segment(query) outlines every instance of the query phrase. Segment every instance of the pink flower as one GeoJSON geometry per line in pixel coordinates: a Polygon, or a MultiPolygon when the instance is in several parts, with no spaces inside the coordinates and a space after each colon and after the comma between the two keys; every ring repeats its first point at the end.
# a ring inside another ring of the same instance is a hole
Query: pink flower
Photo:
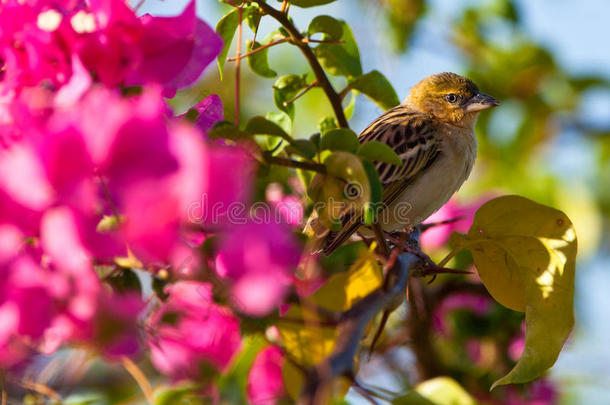
{"type": "Polygon", "coordinates": [[[452,311],[461,310],[471,311],[480,317],[488,313],[492,307],[492,303],[489,297],[481,295],[469,293],[455,293],[445,298],[435,309],[433,316],[433,322],[436,329],[442,333],[447,334],[452,332],[448,330],[447,319],[448,316],[452,311]]]}
{"type": "MultiPolygon", "coordinates": [[[[204,99],[190,109],[197,111],[197,116],[195,120],[195,125],[204,133],[211,129],[215,123],[222,120],[224,116],[222,101],[217,95],[213,94],[204,99]]],[[[180,118],[184,117],[186,113],[180,116],[180,118]]]]}
{"type": "Polygon", "coordinates": [[[455,219],[459,220],[450,223],[435,226],[425,231],[421,237],[421,245],[424,250],[431,250],[441,248],[447,243],[452,232],[459,232],[463,233],[467,232],[472,222],[474,214],[483,203],[490,199],[490,197],[483,197],[471,204],[464,204],[457,202],[455,198],[452,199],[426,220],[424,224],[431,224],[455,219]]]}
{"type": "Polygon", "coordinates": [[[161,83],[164,88],[164,95],[172,97],[177,89],[183,88],[195,82],[201,75],[204,69],[216,58],[222,47],[222,41],[212,28],[197,18],[195,11],[195,0],[189,3],[181,14],[175,17],[155,17],[147,15],[140,18],[142,25],[141,36],[139,40],[139,49],[142,55],[138,68],[128,77],[127,84],[161,83]]]}
{"type": "Polygon", "coordinates": [[[123,295],[119,294],[112,295],[103,293],[100,297],[99,306],[96,312],[93,329],[93,341],[103,355],[110,359],[115,359],[121,356],[132,356],[137,354],[140,348],[139,337],[139,328],[137,323],[137,319],[140,313],[144,308],[144,304],[137,294],[127,294],[123,295]]]}
{"type": "Polygon", "coordinates": [[[255,316],[262,316],[268,314],[282,303],[288,291],[291,284],[293,270],[299,262],[301,250],[288,229],[281,225],[272,222],[268,223],[258,223],[251,221],[243,225],[233,227],[221,242],[219,252],[216,258],[216,269],[219,275],[226,278],[231,283],[233,303],[240,312],[255,316]]]}
{"type": "Polygon", "coordinates": [[[211,285],[193,281],[180,281],[166,288],[169,298],[154,312],[149,321],[150,334],[148,341],[151,351],[151,360],[157,369],[175,380],[192,379],[196,380],[202,378],[202,367],[206,366],[221,370],[225,369],[241,345],[238,319],[227,309],[218,305],[213,302],[211,285]]]}
{"type": "Polygon", "coordinates": [[[267,187],[266,194],[267,199],[274,209],[273,216],[274,220],[298,227],[302,225],[304,212],[303,206],[300,199],[296,196],[292,195],[285,196],[280,184],[272,183],[267,187]]]}
{"type": "Polygon", "coordinates": [[[247,389],[247,394],[248,402],[254,405],[271,405],[275,404],[281,399],[286,396],[282,375],[283,352],[276,346],[268,346],[259,353],[255,359],[248,376],[247,389]]]}

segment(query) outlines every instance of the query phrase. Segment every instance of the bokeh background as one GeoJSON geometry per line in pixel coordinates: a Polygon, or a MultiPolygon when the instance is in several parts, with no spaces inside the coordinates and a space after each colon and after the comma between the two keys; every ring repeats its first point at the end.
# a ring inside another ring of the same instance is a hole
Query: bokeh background
{"type": "MultiPolygon", "coordinates": [[[[493,193],[516,193],[564,210],[575,224],[579,240],[579,253],[576,280],[576,305],[577,325],[572,337],[548,377],[559,394],[558,404],[606,404],[610,395],[610,293],[610,104],[610,3],[606,0],[514,0],[339,0],[331,4],[310,9],[292,8],[291,15],[298,27],[304,29],[315,15],[326,14],[348,21],[359,45],[364,71],[379,70],[389,79],[401,99],[406,96],[410,87],[424,76],[443,71],[451,71],[469,76],[485,91],[501,101],[503,106],[481,116],[477,128],[480,146],[475,172],[460,193],[460,198],[466,200],[493,193]]],[[[210,66],[200,85],[179,94],[174,103],[176,110],[184,109],[209,93],[219,93],[225,102],[225,117],[233,117],[234,76],[232,63],[227,63],[225,78],[222,82],[216,69],[210,66]]],[[[242,114],[244,118],[274,110],[271,86],[275,80],[254,76],[245,65],[242,70],[242,114]]],[[[332,111],[321,90],[315,89],[296,102],[297,112],[294,133],[306,138],[316,131],[315,123],[332,111]]],[[[298,51],[289,46],[273,47],[269,53],[270,66],[280,74],[308,72],[308,67],[298,51]]],[[[358,96],[350,125],[357,133],[383,111],[362,96],[358,96]]],[[[382,361],[374,361],[360,371],[380,385],[393,389],[400,383],[382,361]]],[[[145,0],[138,12],[173,16],[182,9],[187,0],[145,0]]],[[[228,8],[215,0],[198,0],[198,13],[213,26],[228,8]]],[[[407,352],[394,352],[394,360],[407,363],[413,359],[407,352]]],[[[262,38],[277,26],[270,22],[262,24],[258,37],[262,38]]],[[[347,399],[351,403],[366,403],[356,394],[351,392],[347,399]]],[[[344,78],[331,78],[337,89],[344,88],[344,78]]],[[[245,28],[246,38],[252,34],[245,28]]]]}

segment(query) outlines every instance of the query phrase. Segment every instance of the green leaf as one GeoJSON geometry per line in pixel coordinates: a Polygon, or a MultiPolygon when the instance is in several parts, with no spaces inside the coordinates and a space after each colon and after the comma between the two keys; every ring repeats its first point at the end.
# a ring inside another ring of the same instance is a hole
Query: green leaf
{"type": "Polygon", "coordinates": [[[334,116],[329,116],[322,118],[319,122],[317,127],[321,134],[323,134],[327,132],[332,129],[338,128],[339,127],[336,120],[334,116]]]}
{"type": "Polygon", "coordinates": [[[333,129],[327,132],[321,137],[320,148],[322,150],[327,150],[336,151],[340,150],[354,153],[357,151],[360,144],[358,140],[358,136],[352,131],[345,128],[340,128],[336,129],[333,129]]]}
{"type": "Polygon", "coordinates": [[[290,3],[296,6],[302,7],[303,8],[307,8],[322,5],[331,3],[335,1],[336,0],[291,0],[290,3]]]}
{"type": "Polygon", "coordinates": [[[246,335],[243,340],[240,352],[235,357],[230,369],[222,374],[218,379],[216,385],[227,403],[246,403],[246,399],[243,394],[247,392],[247,382],[249,373],[256,356],[266,345],[265,339],[260,335],[246,335]],[[234,399],[234,401],[227,401],[228,397],[234,399]]]}
{"type": "Polygon", "coordinates": [[[401,160],[398,156],[387,144],[377,141],[370,141],[365,143],[360,146],[357,152],[358,155],[367,159],[371,161],[378,162],[383,162],[398,165],[402,164],[401,160]]]}
{"type": "MultiPolygon", "coordinates": [[[[252,71],[263,77],[270,78],[277,76],[277,72],[271,69],[268,63],[268,48],[267,48],[250,55],[247,58],[248,63],[252,71]]],[[[257,49],[261,47],[261,44],[257,42],[254,42],[254,47],[252,47],[252,41],[248,40],[246,44],[248,51],[257,49]]]]}
{"type": "Polygon", "coordinates": [[[234,35],[239,23],[239,14],[237,8],[234,8],[224,15],[219,21],[216,26],[216,33],[220,36],[223,41],[223,47],[217,58],[218,67],[221,79],[223,78],[223,70],[234,35]]]}
{"type": "Polygon", "coordinates": [[[307,86],[306,78],[306,74],[301,76],[293,74],[290,74],[279,77],[273,86],[274,92],[274,101],[278,109],[284,112],[289,116],[291,120],[294,120],[295,107],[293,102],[286,105],[283,104],[293,99],[299,91],[307,86]]]}
{"type": "MultiPolygon", "coordinates": [[[[160,386],[154,390],[154,405],[174,405],[182,403],[183,400],[187,398],[191,399],[194,393],[202,387],[198,384],[184,383],[172,387],[164,386],[160,386]]],[[[194,404],[198,404],[200,402],[194,402],[194,404]]]]}
{"type": "Polygon", "coordinates": [[[298,139],[293,141],[287,149],[289,151],[297,154],[307,159],[312,159],[316,154],[317,150],[315,146],[311,141],[303,139],[298,139]]]}
{"type": "Polygon", "coordinates": [[[358,77],[349,84],[351,88],[359,91],[364,94],[374,102],[382,109],[389,109],[399,104],[400,102],[394,89],[385,76],[376,70],[374,70],[366,74],[358,77]]]}
{"type": "Polygon", "coordinates": [[[253,32],[256,32],[262,15],[261,10],[258,6],[254,4],[250,6],[243,9],[243,17],[250,28],[253,32]]]}
{"type": "Polygon", "coordinates": [[[232,123],[227,121],[220,121],[214,125],[212,129],[207,132],[207,136],[212,139],[227,139],[236,140],[251,137],[248,133],[241,130],[232,123]]]}
{"type": "MultiPolygon", "coordinates": [[[[266,119],[274,123],[279,126],[282,130],[288,134],[290,134],[292,129],[292,123],[290,118],[286,113],[281,112],[279,113],[267,113],[265,116],[266,119]]],[[[270,150],[277,147],[278,143],[282,141],[282,138],[278,137],[267,137],[267,145],[270,150]]],[[[275,152],[278,152],[284,148],[280,148],[275,152]]]]}
{"type": "Polygon", "coordinates": [[[321,33],[325,34],[324,39],[328,40],[332,40],[336,41],[340,39],[343,33],[343,28],[341,22],[332,17],[325,15],[321,15],[315,17],[309,24],[307,32],[309,36],[311,36],[316,33],[321,33]]]}
{"type": "Polygon", "coordinates": [[[337,20],[341,25],[343,33],[340,39],[343,43],[339,44],[327,43],[323,43],[317,46],[314,50],[315,54],[323,67],[329,74],[337,76],[356,77],[362,75],[362,70],[359,51],[357,45],[350,28],[345,22],[337,20]]]}
{"type": "Polygon", "coordinates": [[[320,224],[332,230],[334,226],[341,226],[340,218],[348,211],[352,210],[359,213],[371,200],[371,190],[369,178],[360,158],[352,153],[341,151],[332,152],[324,161],[327,172],[325,175],[317,175],[311,182],[308,189],[308,195],[316,202],[321,202],[317,206],[316,228],[320,224]]]}
{"type": "Polygon", "coordinates": [[[563,212],[519,196],[502,196],[487,202],[476,212],[473,223],[467,235],[452,234],[452,242],[459,248],[466,248],[470,250],[482,282],[493,297],[501,304],[513,310],[525,312],[526,328],[525,348],[521,357],[513,369],[505,376],[494,383],[492,389],[499,385],[528,382],[538,377],[554,364],[574,325],[573,303],[575,262],[577,246],[576,233],[570,220],[563,212]]]}
{"type": "Polygon", "coordinates": [[[371,225],[375,220],[382,201],[383,193],[383,189],[378,172],[373,164],[367,160],[361,160],[368,177],[370,190],[370,201],[365,205],[364,216],[364,221],[365,225],[371,225]]]}
{"type": "Polygon", "coordinates": [[[293,141],[291,137],[284,130],[284,129],[274,122],[271,121],[264,117],[260,116],[255,116],[247,122],[245,130],[249,133],[253,135],[267,135],[276,136],[286,140],[286,141],[291,142],[293,141]]]}
{"type": "Polygon", "coordinates": [[[352,116],[354,111],[357,97],[356,97],[358,92],[356,91],[350,91],[350,96],[351,98],[349,104],[344,109],[344,114],[347,120],[351,119],[352,116]]]}
{"type": "Polygon", "coordinates": [[[413,391],[406,395],[395,399],[392,402],[393,405],[476,405],[477,401],[461,386],[454,380],[448,377],[437,377],[418,384],[413,391]]]}

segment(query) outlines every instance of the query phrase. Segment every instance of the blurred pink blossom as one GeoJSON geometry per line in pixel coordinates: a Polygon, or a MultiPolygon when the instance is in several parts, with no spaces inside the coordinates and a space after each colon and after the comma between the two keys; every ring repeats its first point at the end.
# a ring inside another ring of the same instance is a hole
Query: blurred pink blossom
{"type": "Polygon", "coordinates": [[[277,183],[272,183],[267,187],[266,194],[267,201],[270,203],[273,210],[273,220],[280,221],[293,226],[302,226],[303,221],[304,209],[299,197],[292,195],[284,195],[281,185],[277,183]]]}
{"type": "Polygon", "coordinates": [[[437,249],[446,245],[452,232],[457,232],[466,233],[471,225],[474,214],[482,204],[483,204],[492,197],[485,197],[468,204],[464,204],[453,198],[425,221],[425,224],[432,224],[449,220],[458,219],[457,221],[446,224],[437,225],[426,230],[421,237],[421,245],[424,250],[430,250],[437,249]]]}
{"type": "Polygon", "coordinates": [[[461,310],[471,311],[480,317],[488,313],[492,308],[493,304],[490,298],[483,295],[468,293],[455,293],[444,298],[440,304],[435,308],[433,316],[433,324],[438,331],[445,334],[449,334],[452,332],[448,328],[447,317],[452,311],[461,310]]]}
{"type": "Polygon", "coordinates": [[[100,295],[99,303],[94,322],[92,340],[106,358],[112,359],[116,359],[122,356],[134,356],[140,351],[140,345],[139,328],[136,320],[144,308],[144,304],[139,296],[133,293],[127,294],[116,294],[112,295],[107,293],[100,295]]]}
{"type": "Polygon", "coordinates": [[[148,343],[151,350],[151,359],[156,368],[176,380],[201,378],[202,365],[222,370],[227,366],[241,345],[241,339],[238,320],[229,310],[214,303],[211,284],[192,281],[182,281],[165,288],[170,297],[152,315],[148,323],[149,336],[148,343]]]}
{"type": "Polygon", "coordinates": [[[290,231],[284,225],[273,222],[265,223],[257,223],[250,220],[247,224],[234,226],[220,242],[219,252],[216,258],[216,269],[219,275],[229,280],[232,287],[232,295],[233,303],[240,312],[255,316],[262,316],[268,314],[282,303],[291,284],[293,272],[299,261],[301,250],[290,231]]]}
{"type": "Polygon", "coordinates": [[[282,375],[283,353],[277,346],[268,346],[258,353],[251,368],[248,376],[247,391],[248,402],[254,405],[274,405],[281,399],[286,396],[282,375]]]}

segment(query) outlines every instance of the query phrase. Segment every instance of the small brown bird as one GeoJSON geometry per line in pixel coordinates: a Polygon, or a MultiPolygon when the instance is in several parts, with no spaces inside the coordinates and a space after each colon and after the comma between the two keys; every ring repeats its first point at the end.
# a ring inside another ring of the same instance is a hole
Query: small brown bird
{"type": "MultiPolygon", "coordinates": [[[[383,163],[376,164],[383,188],[383,204],[377,221],[385,232],[395,232],[410,226],[416,226],[444,205],[470,175],[476,156],[477,143],[474,131],[474,126],[479,112],[500,105],[493,97],[482,93],[471,80],[453,73],[441,73],[426,77],[412,88],[408,97],[399,105],[389,110],[374,121],[359,135],[359,142],[379,141],[389,145],[402,160],[402,166],[383,163]]],[[[357,230],[365,236],[371,235],[371,231],[362,226],[362,214],[348,213],[342,219],[342,230],[335,232],[327,232],[322,243],[322,253],[329,255],[357,230]]]]}

